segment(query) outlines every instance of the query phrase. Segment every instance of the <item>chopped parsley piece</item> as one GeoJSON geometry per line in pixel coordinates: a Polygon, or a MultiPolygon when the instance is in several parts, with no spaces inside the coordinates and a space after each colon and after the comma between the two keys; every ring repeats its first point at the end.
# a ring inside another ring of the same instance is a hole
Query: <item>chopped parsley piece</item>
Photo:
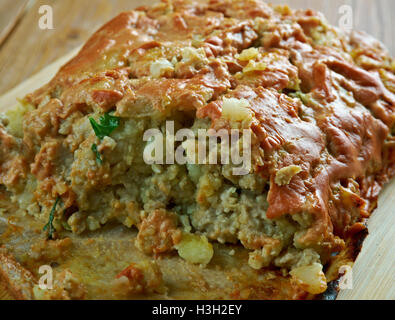
{"type": "MultiPolygon", "coordinates": [[[[112,115],[111,115],[110,111],[99,117],[99,123],[95,122],[97,121],[91,117],[90,116],[89,120],[94,131],[97,137],[101,140],[103,140],[105,136],[109,136],[120,124],[120,118],[112,115]]],[[[96,144],[92,144],[91,149],[94,153],[96,157],[96,160],[99,165],[102,165],[103,162],[101,154],[98,151],[97,146],[96,144]]]]}
{"type": "Polygon", "coordinates": [[[60,200],[60,197],[58,197],[55,202],[51,210],[48,223],[44,226],[43,231],[47,231],[48,229],[48,239],[53,239],[53,233],[56,231],[53,225],[53,223],[55,215],[56,208],[60,200]]]}
{"type": "Polygon", "coordinates": [[[99,165],[103,165],[101,164],[103,163],[101,155],[97,148],[97,145],[96,144],[92,144],[91,150],[93,151],[96,157],[96,160],[99,165]]]}
{"type": "Polygon", "coordinates": [[[101,140],[106,136],[109,136],[120,124],[120,118],[112,115],[108,112],[101,116],[100,115],[99,122],[101,123],[97,123],[91,116],[89,120],[94,131],[97,137],[101,140]]]}

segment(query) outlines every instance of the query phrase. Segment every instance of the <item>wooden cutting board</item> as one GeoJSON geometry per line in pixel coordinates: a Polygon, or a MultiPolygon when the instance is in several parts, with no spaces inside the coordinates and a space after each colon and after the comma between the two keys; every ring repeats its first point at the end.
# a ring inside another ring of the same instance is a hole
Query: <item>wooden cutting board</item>
{"type": "Polygon", "coordinates": [[[15,27],[23,15],[25,9],[28,2],[28,0],[2,0],[0,4],[0,46],[6,39],[15,27]]]}
{"type": "MultiPolygon", "coordinates": [[[[341,300],[358,299],[380,299],[395,300],[395,252],[394,248],[395,230],[395,178],[386,187],[380,195],[378,208],[373,214],[368,224],[369,230],[369,234],[364,243],[363,248],[352,270],[352,289],[342,290],[337,298],[341,300]]],[[[16,98],[22,98],[27,94],[47,83],[56,73],[58,69],[80,51],[78,48],[61,58],[1,97],[0,98],[0,112],[4,111],[16,105],[16,98]]],[[[0,287],[0,299],[2,298],[0,287]]]]}

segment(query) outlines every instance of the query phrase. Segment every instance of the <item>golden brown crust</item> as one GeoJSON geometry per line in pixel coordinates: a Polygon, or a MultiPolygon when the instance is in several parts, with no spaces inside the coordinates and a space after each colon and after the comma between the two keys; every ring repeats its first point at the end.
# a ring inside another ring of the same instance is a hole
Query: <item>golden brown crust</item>
{"type": "Polygon", "coordinates": [[[0,282],[4,285],[8,292],[14,299],[21,300],[29,300],[33,299],[34,278],[30,271],[24,268],[17,262],[15,260],[11,254],[9,254],[5,248],[0,248],[0,282]]]}
{"type": "MultiPolygon", "coordinates": [[[[166,5],[153,8],[143,7],[136,11],[123,13],[98,31],[88,42],[77,57],[64,66],[48,86],[29,96],[29,100],[38,105],[44,94],[60,88],[63,108],[92,100],[105,111],[115,104],[122,114],[132,111],[124,109],[138,99],[146,99],[159,109],[163,108],[163,96],[170,100],[172,108],[193,108],[200,117],[210,117],[213,121],[221,115],[221,94],[231,91],[229,95],[249,100],[256,119],[252,127],[265,153],[266,163],[260,170],[263,175],[273,178],[276,170],[289,165],[302,165],[303,172],[295,176],[289,185],[281,186],[271,183],[268,217],[307,211],[317,216],[315,225],[303,241],[310,242],[319,239],[331,242],[336,250],[339,241],[334,239],[332,227],[336,227],[336,234],[342,235],[348,226],[342,206],[335,206],[334,184],[352,178],[366,189],[358,191],[365,201],[375,201],[375,196],[369,198],[372,178],[376,180],[375,188],[387,181],[393,166],[391,159],[382,159],[384,144],[394,120],[395,96],[384,86],[376,68],[366,70],[346,55],[358,44],[355,33],[351,38],[339,34],[340,46],[315,45],[311,39],[314,28],[322,24],[320,15],[312,11],[285,11],[281,14],[259,1],[245,2],[211,1],[205,2],[179,1],[173,4],[174,12],[164,15],[166,5]],[[162,47],[184,47],[192,44],[193,35],[209,35],[214,29],[218,30],[214,37],[207,37],[202,44],[208,57],[225,57],[226,63],[212,62],[203,70],[182,69],[161,79],[140,80],[128,86],[127,78],[140,78],[150,74],[144,61],[150,50],[162,47]],[[258,71],[259,77],[237,79],[234,72],[247,65],[235,55],[260,40],[266,55],[273,55],[273,60],[265,57],[266,70],[258,71]],[[291,101],[287,96],[263,88],[286,89],[296,76],[300,77],[302,90],[311,94],[312,102],[302,106],[300,101],[291,101]],[[118,68],[109,67],[101,62],[104,56],[117,51],[118,68]],[[108,90],[91,90],[92,82],[105,80],[112,88],[108,90]],[[352,106],[339,95],[339,90],[350,90],[354,95],[352,106]],[[257,31],[256,18],[267,19],[263,38],[257,31]],[[273,163],[272,159],[277,151],[285,148],[288,155],[279,162],[273,163]],[[292,20],[291,31],[285,32],[283,21],[292,20]],[[211,95],[211,103],[207,104],[203,96],[208,91],[211,95]],[[314,113],[312,117],[300,118],[300,112],[314,113]],[[282,122],[272,122],[273,117],[279,117],[282,122]]],[[[382,49],[369,44],[365,53],[379,61],[387,59],[382,49]]],[[[41,152],[46,154],[48,146],[42,146],[41,152]]],[[[364,54],[359,47],[358,55],[364,54]]],[[[212,127],[221,127],[214,122],[212,127]]]]}

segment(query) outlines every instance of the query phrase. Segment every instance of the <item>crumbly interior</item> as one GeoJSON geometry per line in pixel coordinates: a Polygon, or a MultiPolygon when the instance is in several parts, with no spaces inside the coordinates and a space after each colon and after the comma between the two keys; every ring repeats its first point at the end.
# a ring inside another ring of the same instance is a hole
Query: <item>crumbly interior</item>
{"type": "MultiPolygon", "coordinates": [[[[122,119],[122,123],[111,136],[104,139],[98,145],[104,160],[102,165],[98,164],[91,149],[92,144],[97,138],[93,137],[89,119],[92,114],[74,119],[72,130],[74,136],[87,138],[72,155],[66,149],[60,158],[57,154],[57,169],[62,180],[69,182],[76,197],[72,211],[62,212],[63,203],[58,209],[54,224],[57,232],[70,231],[79,234],[95,231],[108,223],[116,221],[129,228],[142,226],[142,221],[149,218],[152,213],[162,209],[165,215],[174,215],[176,221],[174,227],[181,229],[185,233],[198,233],[221,243],[236,243],[240,241],[246,247],[254,251],[250,259],[250,265],[258,269],[269,266],[272,262],[279,266],[288,266],[319,261],[319,255],[312,250],[297,249],[292,245],[297,231],[301,232],[311,225],[312,217],[300,214],[273,219],[268,219],[265,214],[268,206],[267,197],[270,181],[252,171],[246,175],[233,175],[233,165],[187,164],[183,165],[175,164],[146,164],[143,158],[144,149],[149,142],[143,142],[144,132],[151,128],[160,128],[163,132],[164,144],[166,140],[165,122],[170,120],[175,121],[175,128],[189,128],[196,132],[200,129],[210,129],[211,121],[203,119],[195,119],[186,113],[164,119],[160,113],[153,113],[142,117],[138,114],[128,119],[122,119]]],[[[40,210],[40,203],[34,200],[34,191],[40,190],[39,181],[31,174],[21,192],[16,198],[21,209],[45,222],[53,203],[44,210],[40,210]]],[[[145,253],[149,254],[173,249],[173,242],[162,248],[148,235],[140,236],[137,243],[145,253]]],[[[218,158],[222,157],[218,142],[218,158]]]]}
{"type": "Polygon", "coordinates": [[[305,290],[313,294],[324,292],[327,284],[322,269],[331,256],[344,249],[346,240],[364,228],[362,222],[374,208],[380,188],[394,174],[395,62],[378,41],[355,32],[349,34],[329,25],[321,14],[310,11],[293,11],[285,6],[271,7],[260,1],[212,1],[166,1],[152,8],[145,7],[120,15],[96,33],[76,58],[62,68],[50,83],[24,99],[19,106],[2,116],[0,128],[0,190],[27,214],[46,224],[53,214],[54,236],[60,238],[68,232],[85,235],[115,223],[139,230],[134,244],[146,255],[158,255],[175,252],[191,263],[208,265],[213,255],[212,242],[239,244],[250,251],[246,263],[254,269],[279,267],[305,290]],[[166,121],[175,122],[175,129],[188,128],[197,133],[199,129],[245,129],[251,132],[252,167],[248,175],[234,176],[232,164],[147,164],[142,157],[148,143],[142,139],[146,130],[154,128],[161,130],[166,143],[166,121]],[[100,139],[93,128],[91,118],[96,121],[109,112],[119,119],[119,125],[108,135],[100,139]],[[54,208],[57,198],[62,201],[54,208]]]}

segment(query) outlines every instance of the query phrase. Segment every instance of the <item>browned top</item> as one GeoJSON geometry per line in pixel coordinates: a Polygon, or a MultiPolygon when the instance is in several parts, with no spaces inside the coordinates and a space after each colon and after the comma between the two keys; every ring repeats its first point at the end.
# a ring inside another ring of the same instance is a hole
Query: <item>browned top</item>
{"type": "MultiPolygon", "coordinates": [[[[321,15],[311,11],[292,11],[283,7],[275,9],[260,1],[240,1],[213,0],[209,1],[175,1],[152,8],[142,8],[121,14],[98,31],[88,42],[77,56],[60,70],[56,77],[46,86],[26,98],[37,107],[49,93],[52,99],[45,107],[55,109],[59,118],[64,119],[76,108],[89,111],[88,105],[106,111],[115,106],[120,117],[132,114],[134,103],[141,100],[164,112],[174,109],[183,110],[196,110],[197,117],[210,117],[215,128],[226,126],[221,117],[223,95],[247,99],[255,115],[252,127],[259,144],[265,151],[265,164],[256,169],[272,181],[270,185],[268,217],[273,218],[286,214],[310,212],[316,217],[314,224],[303,240],[308,246],[317,242],[335,251],[341,244],[340,239],[361,216],[366,217],[374,205],[380,188],[394,172],[394,142],[390,131],[394,124],[395,86],[394,63],[380,43],[358,33],[345,34],[325,24],[321,15]],[[203,48],[208,59],[212,58],[205,66],[192,68],[188,64],[159,78],[150,78],[150,65],[147,61],[154,49],[162,58],[171,57],[181,49],[190,46],[203,48]],[[265,68],[240,76],[248,61],[240,60],[238,54],[250,47],[257,48],[265,68]],[[279,186],[273,181],[278,169],[292,164],[300,165],[302,172],[293,177],[289,185],[279,186]],[[342,200],[338,189],[346,189],[350,195],[350,201],[342,200]],[[94,86],[100,82],[100,89],[94,86]]],[[[34,145],[34,137],[25,133],[25,145],[34,145]]],[[[53,119],[47,119],[55,128],[59,124],[53,119]]]]}

